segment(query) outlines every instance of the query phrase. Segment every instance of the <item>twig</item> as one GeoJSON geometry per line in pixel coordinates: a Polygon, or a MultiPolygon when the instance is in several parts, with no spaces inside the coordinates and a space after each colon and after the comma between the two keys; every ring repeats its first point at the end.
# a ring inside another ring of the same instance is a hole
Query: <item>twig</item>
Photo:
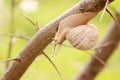
{"type": "Polygon", "coordinates": [[[17,12],[18,14],[22,16],[27,20],[34,26],[37,24],[31,19],[27,16],[19,12],[17,12]]]}
{"type": "Polygon", "coordinates": [[[36,22],[32,20],[32,19],[25,15],[19,12],[17,12],[18,14],[22,16],[27,20],[34,26],[35,26],[36,31],[40,30],[39,29],[39,26],[37,20],[36,22]]]}
{"type": "Polygon", "coordinates": [[[14,37],[21,38],[26,40],[30,40],[32,38],[22,35],[12,34],[8,33],[0,32],[1,35],[4,35],[14,37]]]}
{"type": "Polygon", "coordinates": [[[36,32],[39,30],[39,26],[37,21],[36,20],[35,26],[36,32]]]}
{"type": "MultiPolygon", "coordinates": [[[[0,32],[0,35],[10,36],[19,38],[27,40],[30,40],[31,38],[27,36],[22,35],[12,34],[8,33],[0,32]]],[[[60,46],[72,48],[72,46],[64,44],[63,44],[60,46]]],[[[51,44],[53,44],[52,42],[51,44]]]]}
{"type": "Polygon", "coordinates": [[[106,11],[107,7],[109,3],[109,0],[106,0],[105,6],[103,10],[103,12],[100,18],[100,20],[101,22],[106,11]]]}
{"type": "Polygon", "coordinates": [[[117,18],[113,16],[111,12],[107,9],[106,10],[108,13],[113,19],[116,23],[118,28],[119,29],[120,29],[120,25],[117,19],[115,19],[117,18]]]}
{"type": "Polygon", "coordinates": [[[11,58],[13,59],[9,59],[1,60],[0,63],[12,61],[16,60],[14,61],[20,61],[20,60],[16,58],[11,58]]]}
{"type": "Polygon", "coordinates": [[[56,66],[50,58],[43,52],[43,54],[49,61],[53,66],[57,72],[59,76],[61,79],[62,80],[63,80],[63,78],[60,72],[56,66]]]}
{"type": "Polygon", "coordinates": [[[85,52],[95,58],[102,64],[106,67],[107,66],[105,62],[97,56],[91,53],[87,52],[85,52]]]}

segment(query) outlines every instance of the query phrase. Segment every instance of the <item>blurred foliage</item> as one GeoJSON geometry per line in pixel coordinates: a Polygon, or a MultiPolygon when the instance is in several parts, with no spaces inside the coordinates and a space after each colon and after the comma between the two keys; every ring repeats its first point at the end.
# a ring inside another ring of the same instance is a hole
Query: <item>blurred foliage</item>
{"type": "MultiPolygon", "coordinates": [[[[22,9],[20,7],[21,2],[25,0],[15,0],[16,2],[15,10],[14,15],[14,33],[19,35],[23,35],[31,37],[35,34],[35,27],[30,23],[23,17],[16,13],[19,12],[20,12],[27,16],[28,16],[33,20],[38,22],[40,26],[40,27],[44,27],[44,25],[45,25],[71,7],[79,1],[80,0],[34,0],[37,1],[37,10],[33,11],[25,11],[22,9]]],[[[62,73],[64,80],[70,80],[74,79],[84,64],[86,64],[90,58],[90,56],[84,51],[80,51],[75,49],[71,47],[65,47],[63,45],[59,52],[53,59],[54,62],[58,68],[59,68],[62,73]]],[[[35,60],[23,76],[22,76],[21,80],[60,80],[58,75],[53,67],[45,57],[41,55],[35,60]]],[[[120,61],[119,63],[120,58],[119,51],[119,46],[118,49],[116,49],[114,53],[111,57],[108,62],[109,70],[107,67],[97,76],[95,80],[117,80],[119,79],[120,71],[119,66],[120,68],[120,61]]],[[[0,0],[0,32],[9,33],[10,33],[10,22],[11,18],[10,14],[11,8],[11,0],[0,0]]],[[[94,18],[90,23],[93,23],[98,26],[98,27],[100,34],[99,43],[103,38],[104,34],[105,34],[107,29],[108,29],[110,24],[112,20],[112,19],[106,12],[105,14],[102,21],[100,21],[101,12],[100,11],[99,15],[94,18]]],[[[14,37],[13,39],[13,43],[12,56],[13,58],[17,56],[22,49],[26,45],[28,41],[26,40],[14,37]]],[[[5,59],[7,54],[8,48],[8,46],[9,36],[1,35],[0,33],[0,60],[5,59]]],[[[108,9],[114,14],[117,9],[119,6],[120,2],[119,0],[115,0],[113,3],[108,6],[108,9]]],[[[51,43],[45,50],[45,51],[50,57],[53,47],[53,46],[51,43]]],[[[0,63],[0,75],[1,77],[4,72],[5,66],[5,63],[0,63]]],[[[64,44],[69,45],[71,45],[66,41],[65,40],[64,44]]],[[[87,52],[90,52],[91,54],[92,50],[91,50],[87,52]]]]}

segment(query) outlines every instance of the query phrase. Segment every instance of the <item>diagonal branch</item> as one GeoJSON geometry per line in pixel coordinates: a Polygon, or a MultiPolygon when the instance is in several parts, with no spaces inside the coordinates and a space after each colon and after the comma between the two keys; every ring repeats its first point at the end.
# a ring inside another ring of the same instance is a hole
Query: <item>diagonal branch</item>
{"type": "MultiPolygon", "coordinates": [[[[17,57],[22,62],[16,61],[14,61],[11,65],[6,71],[3,76],[2,76],[0,80],[19,80],[20,78],[25,72],[30,65],[34,60],[40,53],[41,51],[41,55],[43,51],[52,40],[53,36],[54,38],[55,33],[60,21],[64,18],[70,15],[78,13],[89,12],[98,12],[104,8],[106,1],[107,0],[82,0],[84,1],[80,2],[77,4],[72,8],[67,11],[60,16],[56,18],[56,19],[52,21],[47,25],[44,28],[40,29],[39,30],[34,36],[28,43],[21,51],[17,57]]],[[[111,3],[114,0],[110,0],[111,3]]]]}
{"type": "MultiPolygon", "coordinates": [[[[115,22],[113,22],[108,31],[104,39],[103,40],[98,46],[95,52],[94,51],[94,55],[95,55],[101,59],[101,60],[105,62],[109,59],[113,52],[116,48],[119,42],[120,38],[120,32],[118,28],[119,27],[120,27],[120,25],[119,25],[115,22]],[[106,43],[108,43],[106,46],[102,47],[100,47],[106,43]]],[[[88,64],[84,66],[84,68],[80,73],[76,80],[94,80],[94,79],[97,75],[104,67],[103,63],[102,65],[98,60],[95,59],[97,58],[92,57],[91,60],[87,63],[88,64]]],[[[119,24],[120,24],[120,10],[116,13],[116,18],[119,24]]]]}

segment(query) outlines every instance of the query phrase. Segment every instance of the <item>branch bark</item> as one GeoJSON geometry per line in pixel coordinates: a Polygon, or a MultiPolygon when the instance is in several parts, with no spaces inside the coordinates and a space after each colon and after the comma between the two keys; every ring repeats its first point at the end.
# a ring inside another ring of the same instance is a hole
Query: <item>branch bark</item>
{"type": "MultiPolygon", "coordinates": [[[[113,22],[108,31],[106,34],[106,35],[101,43],[96,47],[98,49],[94,52],[94,56],[95,55],[101,59],[101,60],[105,62],[109,59],[113,52],[116,48],[119,42],[120,38],[120,25],[119,26],[115,23],[117,22],[113,22]],[[106,44],[106,46],[102,46],[104,45],[106,44]]],[[[103,63],[102,65],[98,60],[97,61],[95,57],[90,58],[92,59],[87,63],[88,64],[82,67],[84,67],[78,76],[76,80],[94,80],[94,79],[97,75],[104,67],[103,63]]],[[[120,24],[120,10],[116,13],[116,14],[115,16],[119,24],[120,24]]]]}
{"type": "MultiPolygon", "coordinates": [[[[6,71],[3,76],[2,76],[0,80],[19,80],[20,78],[24,73],[30,65],[39,54],[42,54],[43,51],[47,45],[51,42],[53,37],[54,37],[55,33],[60,21],[64,18],[70,15],[78,13],[91,12],[96,12],[96,11],[98,12],[103,9],[104,5],[105,7],[106,0],[82,0],[84,1],[80,2],[77,4],[72,8],[67,11],[60,16],[56,18],[56,19],[52,21],[47,25],[44,28],[40,29],[28,43],[21,51],[17,57],[17,58],[21,60],[20,62],[18,61],[14,61],[6,71]]],[[[110,0],[111,3],[114,0],[110,0]]]]}

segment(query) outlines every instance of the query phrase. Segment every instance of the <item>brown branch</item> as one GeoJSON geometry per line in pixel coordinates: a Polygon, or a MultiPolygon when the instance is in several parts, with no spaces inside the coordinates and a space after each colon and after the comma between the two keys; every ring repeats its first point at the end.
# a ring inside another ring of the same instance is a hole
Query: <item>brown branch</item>
{"type": "MultiPolygon", "coordinates": [[[[62,14],[62,15],[58,17],[43,28],[41,29],[39,29],[35,35],[28,43],[21,51],[17,57],[17,59],[19,59],[22,61],[20,62],[16,62],[16,61],[12,63],[10,67],[9,67],[1,78],[0,80],[19,80],[20,78],[24,73],[30,65],[39,54],[40,53],[42,53],[45,48],[52,40],[53,36],[54,38],[55,33],[60,21],[64,18],[70,15],[82,12],[82,13],[85,12],[96,12],[96,11],[98,12],[104,8],[106,0],[82,0],[84,1],[80,2],[66,12],[62,14]]],[[[110,2],[112,1],[114,0],[110,0],[110,2]]]]}
{"type": "MultiPolygon", "coordinates": [[[[109,29],[104,39],[103,40],[98,46],[95,52],[94,51],[94,55],[95,55],[101,59],[101,60],[105,62],[109,59],[113,52],[116,48],[119,42],[120,38],[120,34],[117,23],[116,22],[112,23],[112,24],[109,29]],[[102,45],[106,44],[104,43],[108,43],[108,45],[102,47],[102,45]]],[[[88,65],[83,66],[84,68],[80,73],[77,79],[75,80],[94,80],[94,79],[97,75],[104,67],[104,65],[102,64],[97,60],[93,57],[91,59],[87,64],[88,65]]],[[[120,25],[120,9],[116,14],[116,18],[120,25]]]]}

